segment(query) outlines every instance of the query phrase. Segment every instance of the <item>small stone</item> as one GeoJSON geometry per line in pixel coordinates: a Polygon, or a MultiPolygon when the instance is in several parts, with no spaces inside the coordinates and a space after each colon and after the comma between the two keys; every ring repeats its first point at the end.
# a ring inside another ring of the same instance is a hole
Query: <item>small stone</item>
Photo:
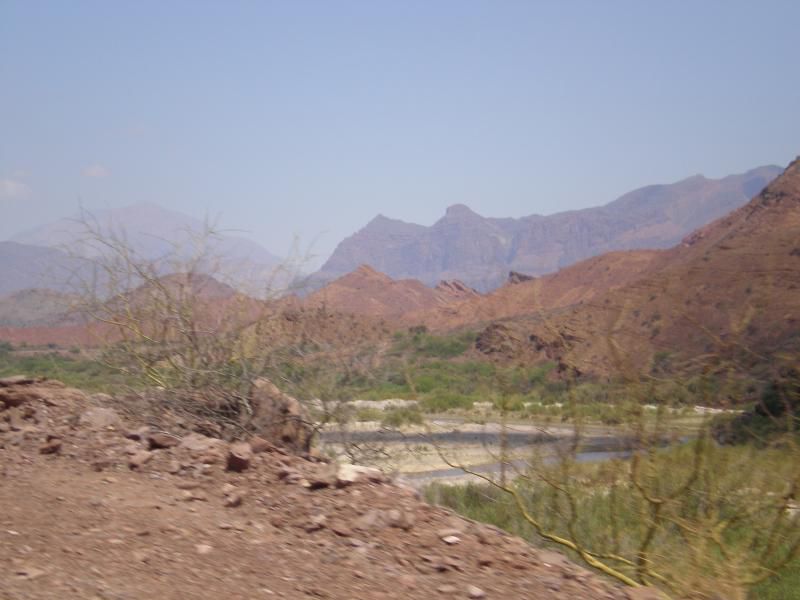
{"type": "Polygon", "coordinates": [[[200,482],[188,480],[189,481],[179,481],[175,484],[178,489],[187,490],[197,489],[201,486],[200,482]]]}
{"type": "Polygon", "coordinates": [[[306,532],[310,533],[324,528],[327,520],[327,516],[320,514],[312,517],[311,518],[304,528],[306,532]]]}
{"type": "Polygon", "coordinates": [[[402,586],[406,588],[413,589],[417,587],[417,578],[411,575],[406,574],[399,576],[398,581],[402,586]]]}
{"type": "Polygon", "coordinates": [[[150,426],[144,426],[134,430],[130,430],[125,432],[124,437],[130,440],[135,441],[141,441],[145,440],[150,431],[150,426]]]}
{"type": "Polygon", "coordinates": [[[482,599],[486,597],[486,593],[482,589],[478,587],[470,584],[467,588],[467,593],[469,598],[475,600],[482,599]]]}
{"type": "Polygon", "coordinates": [[[224,441],[215,438],[211,438],[197,433],[190,433],[181,439],[179,446],[183,449],[193,452],[202,453],[214,450],[224,446],[224,441]]]}
{"type": "Polygon", "coordinates": [[[201,555],[206,555],[213,551],[213,547],[211,545],[205,544],[197,544],[195,547],[197,553],[201,555]]]}
{"type": "Polygon", "coordinates": [[[97,472],[101,472],[106,469],[112,466],[113,464],[111,460],[107,458],[98,458],[100,459],[93,460],[90,465],[93,470],[97,472]]]}
{"type": "Polygon", "coordinates": [[[410,530],[413,526],[415,522],[415,518],[413,513],[409,511],[403,511],[396,509],[391,509],[386,513],[387,521],[391,527],[402,529],[406,531],[410,530]]]}
{"type": "Polygon", "coordinates": [[[337,480],[337,474],[335,470],[330,468],[326,468],[313,474],[308,477],[309,487],[310,489],[315,490],[330,487],[336,484],[337,480]]]}
{"type": "Polygon", "coordinates": [[[458,544],[461,540],[458,536],[452,535],[448,536],[446,536],[442,538],[443,542],[449,545],[453,545],[458,544]]]}
{"type": "Polygon", "coordinates": [[[150,555],[147,551],[141,550],[137,550],[132,553],[134,559],[138,562],[145,562],[145,563],[149,561],[150,555]]]}
{"type": "Polygon", "coordinates": [[[437,530],[436,535],[441,538],[452,536],[460,536],[463,532],[462,530],[454,528],[445,528],[437,530]]]}
{"type": "Polygon", "coordinates": [[[45,574],[45,571],[36,567],[30,566],[24,566],[16,569],[15,574],[19,577],[26,580],[32,580],[40,577],[45,574]]]}
{"type": "Polygon", "coordinates": [[[339,524],[330,528],[333,533],[340,537],[348,538],[353,535],[353,531],[345,525],[339,524]]]}
{"type": "Polygon", "coordinates": [[[63,444],[61,439],[55,436],[49,435],[48,434],[46,443],[39,448],[39,452],[42,454],[53,454],[60,453],[63,444]]]}
{"type": "Polygon", "coordinates": [[[231,445],[228,454],[226,467],[228,471],[241,472],[249,468],[253,457],[253,453],[249,444],[245,442],[239,442],[231,445]]]}
{"type": "Polygon", "coordinates": [[[266,452],[272,452],[275,450],[275,446],[270,442],[263,438],[259,436],[254,436],[249,439],[249,444],[253,453],[258,454],[266,452]]]}
{"type": "Polygon", "coordinates": [[[383,473],[377,468],[358,465],[347,464],[343,464],[339,466],[336,476],[338,487],[344,487],[353,484],[369,481],[379,483],[385,481],[383,473]]]}
{"type": "Polygon", "coordinates": [[[129,468],[133,470],[137,470],[142,468],[145,464],[151,460],[153,456],[151,452],[142,450],[136,453],[129,458],[128,463],[129,468]]]}
{"type": "Polygon", "coordinates": [[[180,438],[164,432],[155,432],[149,434],[147,437],[148,444],[150,449],[166,449],[174,447],[180,444],[180,438]]]}
{"type": "Polygon", "coordinates": [[[226,495],[222,504],[226,507],[231,508],[239,507],[243,502],[243,495],[237,492],[233,492],[226,495]]]}
{"type": "Polygon", "coordinates": [[[181,499],[186,502],[201,501],[207,501],[207,496],[203,493],[199,491],[195,490],[184,490],[181,496],[181,499]]]}
{"type": "Polygon", "coordinates": [[[87,426],[94,429],[104,429],[108,427],[117,426],[120,422],[120,417],[113,409],[100,407],[94,407],[84,411],[79,420],[80,424],[87,426]]]}
{"type": "Polygon", "coordinates": [[[371,530],[382,525],[383,523],[382,515],[380,511],[373,509],[360,516],[353,522],[353,526],[355,529],[364,531],[371,530]]]}

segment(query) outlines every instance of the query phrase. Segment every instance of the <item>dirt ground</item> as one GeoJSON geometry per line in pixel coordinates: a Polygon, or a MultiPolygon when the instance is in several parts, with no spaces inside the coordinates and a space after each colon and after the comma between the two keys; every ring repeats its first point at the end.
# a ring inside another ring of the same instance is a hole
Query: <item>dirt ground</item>
{"type": "Polygon", "coordinates": [[[271,445],[234,446],[196,434],[157,432],[125,422],[96,398],[88,399],[77,391],[42,385],[27,388],[24,402],[0,398],[0,594],[1,600],[66,598],[117,600],[212,598],[328,598],[332,599],[479,598],[643,599],[642,590],[624,590],[549,551],[543,551],[489,526],[473,523],[420,501],[415,491],[392,483],[373,470],[353,471],[317,459],[292,456],[271,445]]]}

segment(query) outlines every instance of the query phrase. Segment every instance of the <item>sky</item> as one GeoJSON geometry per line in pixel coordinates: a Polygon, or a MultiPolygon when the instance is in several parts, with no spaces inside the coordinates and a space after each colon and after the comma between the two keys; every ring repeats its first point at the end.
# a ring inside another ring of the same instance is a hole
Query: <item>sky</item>
{"type": "Polygon", "coordinates": [[[150,202],[238,229],[276,254],[287,254],[294,239],[322,259],[342,240],[379,214],[428,225],[440,218],[448,205],[463,203],[484,216],[513,217],[600,205],[642,185],[675,181],[699,173],[716,178],[766,164],[785,165],[800,153],[800,83],[797,60],[800,1],[709,1],[695,2],[486,0],[356,1],[334,0],[238,1],[0,1],[0,240],[43,222],[75,214],[79,205],[92,209],[150,202]]]}

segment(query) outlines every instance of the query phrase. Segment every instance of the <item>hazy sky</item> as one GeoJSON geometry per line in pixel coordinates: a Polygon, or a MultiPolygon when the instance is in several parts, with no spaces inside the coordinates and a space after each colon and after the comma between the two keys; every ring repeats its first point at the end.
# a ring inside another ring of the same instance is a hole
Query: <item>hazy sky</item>
{"type": "Polygon", "coordinates": [[[800,152],[800,71],[797,63],[800,2],[670,1],[346,1],[20,1],[0,0],[0,239],[44,221],[74,214],[79,201],[88,207],[115,207],[145,200],[197,216],[221,215],[223,225],[243,229],[273,252],[284,253],[296,233],[323,255],[378,213],[427,225],[435,221],[449,204],[462,202],[485,216],[520,216],[602,204],[640,185],[672,181],[697,173],[716,177],[765,164],[785,165],[800,152]]]}

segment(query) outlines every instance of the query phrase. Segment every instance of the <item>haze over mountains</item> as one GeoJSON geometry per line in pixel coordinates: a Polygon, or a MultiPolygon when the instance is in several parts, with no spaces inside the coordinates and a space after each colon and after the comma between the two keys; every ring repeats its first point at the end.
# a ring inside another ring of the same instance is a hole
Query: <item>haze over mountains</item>
{"type": "MultiPolygon", "coordinates": [[[[378,216],[356,234],[342,241],[321,270],[311,277],[312,286],[317,288],[366,264],[394,279],[415,279],[432,288],[443,280],[465,289],[490,290],[502,285],[511,269],[534,276],[552,272],[583,259],[612,250],[669,247],[695,229],[743,205],[781,171],[779,167],[767,166],[713,181],[698,175],[673,184],[648,186],[625,195],[605,206],[544,216],[534,215],[517,219],[482,218],[464,205],[453,205],[431,228],[378,216]]],[[[94,250],[91,245],[82,243],[86,225],[74,219],[60,219],[15,235],[10,241],[0,242],[0,296],[35,287],[74,292],[76,280],[89,278],[86,264],[61,250],[68,246],[74,253],[91,255],[94,250]]],[[[198,250],[191,233],[203,232],[207,225],[198,219],[145,202],[123,208],[94,211],[88,221],[103,233],[122,232],[130,247],[144,259],[161,257],[177,246],[185,258],[198,250]]],[[[286,289],[293,274],[273,275],[281,259],[251,240],[224,232],[214,238],[208,251],[217,263],[204,265],[205,270],[250,293],[257,293],[267,286],[286,289]]],[[[442,291],[427,290],[408,294],[409,303],[401,312],[422,310],[425,298],[441,297],[442,291]]],[[[324,292],[334,304],[354,296],[344,289],[359,289],[346,282],[335,292],[324,292]]]]}
{"type": "Polygon", "coordinates": [[[528,277],[513,273],[505,285],[487,295],[476,294],[458,282],[444,282],[462,291],[458,294],[438,298],[434,290],[413,279],[397,280],[364,266],[312,294],[307,301],[322,302],[336,311],[389,319],[396,327],[422,324],[440,333],[466,328],[479,331],[475,352],[498,361],[553,362],[561,369],[581,374],[602,375],[649,371],[669,362],[672,368],[691,370],[692,361],[702,357],[704,368],[740,369],[768,357],[800,351],[800,158],[750,202],[715,221],[695,230],[670,249],[615,251],[592,257],[542,277],[528,277]]]}
{"type": "MultiPolygon", "coordinates": [[[[722,365],[768,357],[780,352],[800,352],[800,158],[751,201],[713,222],[699,227],[670,249],[614,251],[586,259],[547,275],[535,277],[514,273],[503,287],[483,295],[458,280],[443,281],[433,289],[414,279],[394,279],[369,266],[362,266],[302,299],[290,298],[284,304],[291,309],[288,321],[304,329],[313,317],[312,331],[329,322],[348,323],[337,335],[349,328],[386,336],[393,328],[421,324],[442,333],[466,328],[480,332],[473,352],[499,361],[551,362],[577,373],[600,375],[623,372],[627,368],[648,371],[657,354],[677,365],[686,365],[698,357],[722,365]]],[[[0,326],[47,326],[56,324],[60,300],[57,295],[20,293],[8,299],[6,317],[0,316],[0,326]]],[[[653,212],[673,215],[698,214],[701,209],[684,199],[653,212]]],[[[6,338],[47,341],[55,332],[44,329],[23,334],[6,329],[6,338]]],[[[756,185],[764,175],[762,169],[734,187],[744,193],[745,182],[756,185]]],[[[208,278],[212,289],[222,290],[220,308],[233,290],[208,278]]],[[[0,247],[22,252],[23,259],[32,247],[5,241],[0,247]]],[[[637,192],[620,200],[635,207],[643,198],[637,192]]],[[[694,190],[699,180],[681,182],[694,190]]],[[[73,326],[76,341],[83,334],[73,326]]],[[[703,197],[720,198],[707,190],[703,197]]]]}
{"type": "Polygon", "coordinates": [[[613,253],[577,264],[552,276],[493,293],[495,305],[506,306],[505,320],[493,322],[479,335],[478,346],[482,352],[535,362],[548,359],[580,373],[625,374],[656,368],[655,357],[671,362],[670,368],[691,368],[691,362],[700,358],[704,368],[742,370],[757,365],[766,368],[774,356],[790,356],[800,350],[800,159],[796,160],[770,185],[746,205],[687,236],[682,243],[668,250],[648,254],[634,252],[622,257],[627,264],[628,280],[619,285],[593,285],[593,292],[557,311],[559,304],[543,302],[569,271],[583,272],[586,281],[597,281],[590,271],[605,262],[604,272],[613,267],[613,253]],[[515,305],[508,296],[517,296],[515,305]]]}
{"type": "MultiPolygon", "coordinates": [[[[207,223],[199,219],[149,203],[145,202],[120,208],[91,211],[85,220],[103,232],[124,232],[128,242],[134,250],[146,257],[156,257],[170,251],[174,246],[183,246],[186,252],[192,252],[192,235],[197,236],[208,228],[218,229],[213,220],[207,223]]],[[[36,246],[59,247],[73,245],[86,235],[85,226],[78,218],[63,218],[12,236],[11,241],[36,246]]],[[[231,259],[246,259],[258,264],[273,265],[282,260],[255,242],[219,229],[214,251],[231,259]]]]}
{"type": "Polygon", "coordinates": [[[448,208],[444,217],[429,227],[378,216],[355,234],[342,241],[314,278],[318,282],[330,281],[366,263],[395,279],[415,278],[432,287],[440,280],[458,279],[482,292],[502,285],[511,270],[536,275],[552,272],[586,258],[610,251],[640,248],[667,248],[677,243],[691,231],[743,205],[783,170],[779,166],[766,166],[716,180],[697,175],[669,185],[653,185],[635,190],[604,206],[543,216],[533,215],[517,219],[482,217],[463,205],[457,204],[448,208]]]}
{"type": "Polygon", "coordinates": [[[0,242],[0,295],[30,288],[44,288],[65,291],[74,291],[76,279],[86,279],[89,266],[79,258],[98,254],[97,243],[87,238],[87,225],[104,236],[119,235],[140,258],[154,260],[173,254],[181,260],[190,260],[205,249],[210,257],[202,266],[206,271],[222,273],[246,287],[250,281],[264,285],[283,260],[253,241],[217,228],[213,222],[208,223],[181,213],[165,209],[150,203],[140,203],[125,207],[87,212],[84,218],[65,218],[50,222],[13,236],[10,241],[0,242]],[[202,234],[210,228],[215,230],[215,234],[204,239],[202,234]]]}

